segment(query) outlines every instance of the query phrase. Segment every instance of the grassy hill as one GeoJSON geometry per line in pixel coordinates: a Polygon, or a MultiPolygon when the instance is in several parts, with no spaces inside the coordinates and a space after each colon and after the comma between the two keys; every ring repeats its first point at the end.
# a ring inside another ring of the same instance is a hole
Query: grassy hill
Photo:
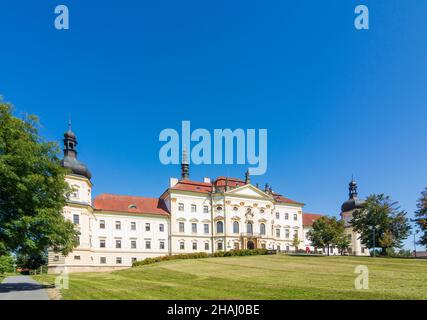
{"type": "MultiPolygon", "coordinates": [[[[427,299],[427,260],[414,260],[361,257],[321,257],[273,255],[271,256],[260,256],[213,258],[193,260],[175,260],[124,270],[107,273],[82,273],[70,275],[69,289],[61,291],[63,299],[427,299]],[[357,275],[354,271],[357,265],[366,265],[369,269],[369,290],[356,290],[354,282],[357,275]]],[[[54,283],[54,275],[33,276],[38,280],[50,284],[54,283]]]]}

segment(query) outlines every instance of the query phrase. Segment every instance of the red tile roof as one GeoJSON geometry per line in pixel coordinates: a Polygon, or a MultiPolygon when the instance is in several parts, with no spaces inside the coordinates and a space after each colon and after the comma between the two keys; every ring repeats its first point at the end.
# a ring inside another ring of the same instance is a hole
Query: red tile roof
{"type": "Polygon", "coordinates": [[[302,217],[303,215],[303,226],[310,226],[318,219],[323,216],[322,214],[318,214],[308,213],[303,212],[302,217]]]}
{"type": "Polygon", "coordinates": [[[279,194],[273,193],[273,195],[274,199],[278,202],[286,203],[303,204],[301,203],[296,201],[289,198],[287,198],[279,194]]]}
{"type": "Polygon", "coordinates": [[[102,211],[107,211],[120,212],[142,214],[152,214],[164,216],[169,216],[169,213],[163,200],[156,198],[150,198],[133,196],[129,196],[106,194],[101,194],[94,199],[94,206],[95,210],[102,211]]]}
{"type": "Polygon", "coordinates": [[[204,193],[210,193],[212,188],[211,183],[200,182],[189,180],[180,180],[176,185],[170,188],[170,190],[180,190],[197,192],[204,193]]]}

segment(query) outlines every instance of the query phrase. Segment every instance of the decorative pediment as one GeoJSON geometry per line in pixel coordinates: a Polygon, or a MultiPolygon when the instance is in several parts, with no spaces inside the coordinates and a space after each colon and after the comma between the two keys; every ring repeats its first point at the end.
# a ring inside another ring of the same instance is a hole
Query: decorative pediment
{"type": "Polygon", "coordinates": [[[260,223],[264,223],[268,221],[267,220],[263,218],[262,218],[258,220],[260,223]]]}
{"type": "Polygon", "coordinates": [[[204,219],[203,221],[202,219],[202,223],[208,223],[212,222],[208,219],[204,219]]]}
{"type": "Polygon", "coordinates": [[[186,219],[182,217],[178,218],[175,220],[178,221],[182,222],[186,221],[186,219]]]}
{"type": "Polygon", "coordinates": [[[250,198],[257,198],[267,200],[273,200],[272,196],[271,196],[255,187],[249,184],[231,190],[226,192],[226,195],[233,196],[238,196],[250,198]]]}
{"type": "Polygon", "coordinates": [[[231,219],[231,220],[236,221],[240,221],[241,219],[241,218],[237,216],[233,216],[231,219]]]}
{"type": "Polygon", "coordinates": [[[215,217],[214,220],[214,221],[223,220],[224,220],[224,216],[220,215],[219,215],[215,217]]]}
{"type": "Polygon", "coordinates": [[[195,218],[190,219],[192,220],[188,220],[191,222],[196,222],[194,223],[199,222],[199,220],[195,218]]]}

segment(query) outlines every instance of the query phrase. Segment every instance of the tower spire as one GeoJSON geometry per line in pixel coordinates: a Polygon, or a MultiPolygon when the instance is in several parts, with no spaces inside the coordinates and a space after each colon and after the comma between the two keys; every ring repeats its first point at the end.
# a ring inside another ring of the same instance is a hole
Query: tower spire
{"type": "Polygon", "coordinates": [[[249,184],[251,183],[250,178],[250,173],[248,168],[247,171],[245,173],[245,184],[249,184]]]}
{"type": "Polygon", "coordinates": [[[183,149],[181,165],[181,178],[182,180],[186,180],[189,179],[189,165],[188,156],[185,144],[183,148],[183,149]]]}
{"type": "Polygon", "coordinates": [[[352,177],[350,184],[349,182],[349,199],[353,199],[358,197],[357,188],[357,184],[354,180],[353,174],[352,177]]]}

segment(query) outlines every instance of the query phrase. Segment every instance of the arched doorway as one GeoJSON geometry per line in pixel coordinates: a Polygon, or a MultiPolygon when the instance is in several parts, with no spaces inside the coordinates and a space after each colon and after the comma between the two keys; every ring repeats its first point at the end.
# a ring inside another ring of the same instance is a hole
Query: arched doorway
{"type": "Polygon", "coordinates": [[[253,241],[249,240],[247,243],[247,249],[251,250],[255,249],[255,245],[253,241]]]}

